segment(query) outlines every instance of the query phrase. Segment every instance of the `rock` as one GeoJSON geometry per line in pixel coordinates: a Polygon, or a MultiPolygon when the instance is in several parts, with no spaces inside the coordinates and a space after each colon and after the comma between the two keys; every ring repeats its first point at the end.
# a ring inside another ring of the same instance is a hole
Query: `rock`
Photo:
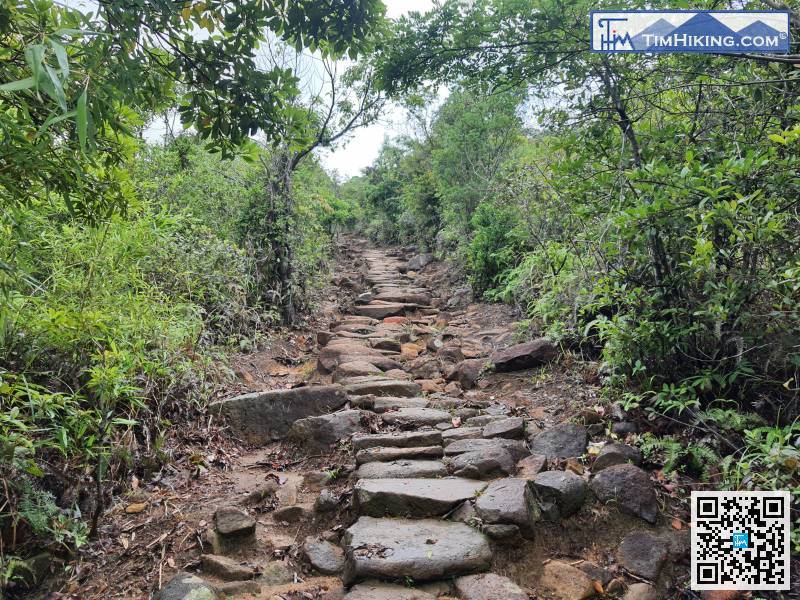
{"type": "Polygon", "coordinates": [[[600,582],[604,587],[612,580],[613,576],[609,571],[589,561],[584,561],[573,565],[586,574],[594,581],[600,582]]]}
{"type": "Polygon", "coordinates": [[[492,558],[492,552],[487,536],[464,524],[434,519],[409,520],[405,519],[377,519],[362,516],[344,535],[346,563],[343,579],[346,584],[365,578],[402,579],[409,577],[417,581],[432,580],[484,571],[489,568],[492,558]]]}
{"type": "Polygon", "coordinates": [[[385,291],[375,296],[375,300],[385,302],[394,302],[406,304],[414,304],[424,306],[429,306],[431,301],[431,296],[427,293],[408,291],[385,291]]]}
{"type": "Polygon", "coordinates": [[[475,502],[475,508],[478,515],[485,523],[496,524],[513,524],[518,526],[523,535],[528,536],[532,534],[534,525],[540,518],[540,513],[533,494],[527,480],[512,478],[493,481],[480,495],[475,502]]]}
{"type": "Polygon", "coordinates": [[[512,417],[491,422],[483,427],[482,435],[486,438],[494,438],[517,439],[523,437],[525,423],[523,419],[519,417],[512,417]]]}
{"type": "Polygon", "coordinates": [[[489,361],[497,372],[509,372],[532,368],[552,361],[558,354],[558,348],[552,341],[546,338],[542,338],[529,342],[515,345],[492,353],[489,361]]]}
{"type": "Polygon", "coordinates": [[[322,452],[328,450],[338,442],[361,430],[361,412],[357,410],[345,410],[325,415],[310,417],[296,421],[289,433],[288,438],[293,441],[307,448],[322,452]]]}
{"type": "Polygon", "coordinates": [[[153,600],[219,600],[219,596],[213,587],[195,575],[184,572],[179,572],[160,590],[153,595],[153,600]]]}
{"type": "Polygon", "coordinates": [[[515,458],[507,449],[496,447],[456,455],[450,462],[450,466],[454,475],[473,479],[491,479],[505,476],[514,475],[516,462],[515,458]]]}
{"type": "Polygon", "coordinates": [[[325,471],[308,471],[303,476],[303,486],[309,490],[314,491],[318,491],[330,483],[332,479],[331,472],[325,471]]]}
{"type": "Polygon", "coordinates": [[[485,524],[481,529],[487,536],[494,540],[501,541],[507,541],[515,539],[520,535],[520,530],[517,525],[509,524],[485,524]]]}
{"type": "Polygon", "coordinates": [[[377,378],[371,381],[364,381],[349,383],[345,387],[346,393],[350,395],[360,395],[371,394],[377,396],[410,397],[417,397],[421,394],[421,389],[419,385],[411,381],[397,380],[390,380],[377,378]]]}
{"type": "Polygon", "coordinates": [[[317,369],[323,373],[331,373],[344,363],[367,362],[376,364],[372,361],[383,359],[384,355],[378,350],[371,348],[364,339],[342,338],[334,338],[320,351],[317,357],[317,369]]]}
{"type": "Polygon", "coordinates": [[[209,554],[203,554],[201,557],[201,564],[204,572],[217,577],[225,581],[235,581],[253,579],[256,575],[256,570],[228,557],[209,554]]]}
{"type": "Polygon", "coordinates": [[[411,373],[412,373],[415,379],[437,379],[441,374],[438,361],[434,357],[423,355],[407,363],[405,368],[411,373]]]}
{"type": "Polygon", "coordinates": [[[383,376],[389,379],[398,380],[409,380],[413,379],[412,375],[401,369],[392,369],[384,372],[383,376]]]}
{"type": "Polygon", "coordinates": [[[530,480],[534,479],[537,475],[545,470],[547,466],[547,460],[545,456],[537,454],[532,455],[524,458],[517,463],[517,468],[516,477],[530,480]]]}
{"type": "Polygon", "coordinates": [[[336,367],[332,378],[335,384],[346,378],[358,376],[381,375],[382,371],[376,366],[371,363],[364,361],[354,361],[341,364],[336,367]]]}
{"type": "Polygon", "coordinates": [[[593,477],[589,485],[592,490],[601,502],[607,503],[614,502],[621,511],[641,518],[651,523],[655,522],[659,512],[655,490],[647,474],[636,466],[630,464],[610,466],[593,477]]]}
{"type": "Polygon", "coordinates": [[[437,351],[437,358],[444,364],[456,364],[461,362],[464,360],[464,356],[459,345],[455,343],[448,343],[437,351]]]}
{"type": "Polygon", "coordinates": [[[282,585],[294,582],[294,574],[291,568],[285,562],[279,561],[271,561],[262,567],[261,572],[260,582],[267,586],[275,586],[282,585]]]}
{"type": "Polygon", "coordinates": [[[478,380],[483,372],[487,362],[486,359],[467,359],[456,364],[446,375],[446,381],[457,381],[462,388],[468,390],[474,388],[478,380]]]}
{"type": "MultiPolygon", "coordinates": [[[[623,597],[623,600],[662,600],[662,596],[658,593],[654,587],[645,583],[635,583],[630,586],[623,597]]],[[[723,600],[721,597],[719,600],[723,600]]],[[[735,598],[739,596],[734,596],[735,598]]]]}
{"type": "Polygon", "coordinates": [[[447,384],[444,389],[444,392],[452,396],[460,396],[463,394],[463,390],[458,382],[453,381],[447,384]]]}
{"type": "Polygon", "coordinates": [[[327,541],[321,540],[314,537],[310,536],[305,539],[303,546],[303,552],[306,559],[316,571],[324,575],[335,575],[341,572],[344,567],[344,553],[341,548],[327,541]]]}
{"type": "Polygon", "coordinates": [[[253,595],[257,595],[261,593],[261,585],[255,581],[249,580],[247,581],[237,581],[227,582],[216,586],[216,590],[223,598],[241,596],[246,594],[253,595]]]}
{"type": "Polygon", "coordinates": [[[509,579],[492,573],[485,573],[457,578],[454,584],[460,598],[464,600],[528,600],[528,596],[522,589],[509,579]]]}
{"type": "Polygon", "coordinates": [[[445,455],[453,455],[462,454],[467,452],[484,451],[495,448],[505,449],[510,452],[514,460],[517,461],[530,454],[521,441],[517,440],[509,440],[498,438],[493,439],[470,439],[458,440],[448,444],[445,450],[445,455]]]}
{"type": "Polygon", "coordinates": [[[446,448],[446,446],[455,441],[469,439],[476,439],[482,437],[482,427],[458,427],[460,428],[455,428],[445,431],[442,435],[442,442],[446,448]]]}
{"type": "Polygon", "coordinates": [[[344,600],[436,600],[436,597],[423,591],[398,585],[373,581],[357,584],[351,590],[344,598],[344,600]]]}
{"type": "Polygon", "coordinates": [[[448,518],[453,521],[464,523],[473,526],[480,524],[480,519],[475,510],[473,501],[466,501],[455,510],[451,512],[448,518]]]}
{"type": "Polygon", "coordinates": [[[624,421],[625,422],[614,423],[612,426],[612,432],[617,435],[621,437],[625,437],[629,434],[638,432],[638,428],[635,423],[624,421]]]}
{"type": "Polygon", "coordinates": [[[471,417],[466,420],[465,425],[471,427],[479,427],[483,428],[488,425],[495,422],[506,420],[506,418],[504,415],[500,415],[484,414],[486,415],[475,416],[471,417]]]}
{"type": "Polygon", "coordinates": [[[592,472],[596,473],[610,466],[631,463],[640,466],[642,459],[642,454],[639,449],[625,444],[614,443],[610,443],[603,446],[597,458],[592,465],[592,472]]]}
{"type": "Polygon", "coordinates": [[[311,506],[304,504],[295,504],[289,506],[281,507],[276,509],[272,512],[272,516],[275,522],[295,523],[311,516],[312,511],[311,506]]]}
{"type": "Polygon", "coordinates": [[[547,429],[530,437],[529,442],[532,453],[544,455],[547,459],[579,457],[585,453],[588,441],[588,436],[585,428],[575,424],[564,423],[547,429]]]}
{"type": "Polygon", "coordinates": [[[215,529],[218,534],[228,539],[246,539],[254,536],[256,524],[255,520],[243,511],[235,508],[226,507],[215,510],[214,519],[215,529]]]}
{"type": "Polygon", "coordinates": [[[366,292],[358,295],[355,300],[356,304],[369,304],[373,299],[373,294],[370,292],[366,292]]]}
{"type": "Polygon", "coordinates": [[[392,447],[405,448],[425,446],[434,446],[442,444],[443,434],[436,430],[424,430],[423,431],[395,432],[383,434],[362,435],[358,434],[353,436],[352,443],[354,449],[359,450],[376,447],[392,447]]]}
{"type": "Polygon", "coordinates": [[[407,408],[426,408],[428,404],[427,398],[392,398],[386,397],[384,398],[376,398],[373,403],[373,411],[380,414],[385,412],[407,408]]]}
{"type": "Polygon", "coordinates": [[[354,503],[359,514],[377,517],[387,516],[426,517],[443,515],[464,501],[473,498],[487,486],[483,483],[459,478],[442,478],[440,479],[367,479],[358,481],[354,489],[354,503]]]}
{"type": "Polygon", "coordinates": [[[375,301],[365,305],[356,306],[354,312],[359,315],[366,316],[377,319],[381,319],[392,316],[401,315],[408,308],[413,306],[402,303],[375,301]]]}
{"type": "Polygon", "coordinates": [[[433,255],[428,253],[423,253],[415,256],[410,259],[407,264],[407,269],[411,271],[420,271],[434,260],[433,255]]]}
{"type": "Polygon", "coordinates": [[[283,439],[297,420],[310,416],[326,414],[339,409],[348,401],[342,388],[338,386],[308,386],[289,390],[280,390],[254,393],[212,403],[211,408],[225,415],[230,423],[245,440],[255,445],[262,445],[283,439]]]}
{"type": "Polygon", "coordinates": [[[314,504],[314,510],[318,513],[323,513],[335,511],[339,506],[339,498],[335,493],[327,489],[323,489],[314,504]]]}
{"type": "Polygon", "coordinates": [[[651,581],[656,580],[668,556],[668,545],[664,540],[645,531],[634,531],[624,538],[617,551],[617,562],[632,574],[651,581]]]}
{"type": "Polygon", "coordinates": [[[356,478],[363,479],[420,478],[431,478],[444,477],[448,474],[445,465],[441,461],[423,460],[395,460],[390,462],[372,462],[361,465],[356,473],[356,478]]]}
{"type": "Polygon", "coordinates": [[[592,597],[595,593],[592,579],[586,574],[577,568],[565,562],[557,561],[549,561],[544,567],[539,583],[539,588],[543,590],[557,600],[582,600],[592,597]]]}
{"type": "Polygon", "coordinates": [[[452,417],[449,412],[435,409],[425,408],[408,408],[389,412],[383,414],[382,418],[384,422],[390,425],[411,426],[435,426],[437,423],[450,421],[452,417]]]}
{"type": "Polygon", "coordinates": [[[361,450],[356,453],[356,464],[359,465],[376,462],[391,462],[403,459],[422,459],[441,458],[443,455],[443,450],[441,446],[398,448],[386,448],[378,447],[361,450]]]}
{"type": "Polygon", "coordinates": [[[583,504],[587,493],[587,485],[583,478],[570,471],[545,471],[537,475],[531,483],[543,513],[551,520],[556,520],[570,516],[578,511],[583,504]]]}
{"type": "Polygon", "coordinates": [[[373,348],[381,350],[386,350],[392,352],[401,352],[401,343],[397,340],[389,338],[380,338],[378,339],[373,339],[370,343],[373,348]]]}

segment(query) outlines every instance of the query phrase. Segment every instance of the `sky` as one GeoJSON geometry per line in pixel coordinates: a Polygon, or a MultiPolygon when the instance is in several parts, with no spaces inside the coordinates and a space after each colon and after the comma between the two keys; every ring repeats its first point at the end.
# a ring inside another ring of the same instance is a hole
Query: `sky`
{"type": "MultiPolygon", "coordinates": [[[[346,178],[359,175],[363,169],[371,164],[377,156],[384,139],[393,137],[397,133],[402,131],[403,111],[397,107],[390,107],[378,122],[366,128],[357,131],[349,138],[347,142],[339,145],[333,152],[322,150],[319,154],[324,167],[329,171],[336,171],[341,177],[346,178]]],[[[424,12],[433,7],[433,0],[383,0],[387,7],[387,15],[391,18],[397,18],[409,12],[415,11],[424,12]]]]}

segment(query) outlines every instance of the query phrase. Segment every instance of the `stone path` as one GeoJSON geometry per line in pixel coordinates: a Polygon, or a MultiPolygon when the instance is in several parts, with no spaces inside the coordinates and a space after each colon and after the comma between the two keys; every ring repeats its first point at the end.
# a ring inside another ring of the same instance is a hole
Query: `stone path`
{"type": "MultiPolygon", "coordinates": [[[[618,443],[605,445],[591,470],[575,469],[578,457],[586,458],[590,435],[585,426],[567,422],[542,429],[521,410],[513,410],[502,402],[481,400],[465,393],[488,368],[503,372],[532,368],[557,358],[556,346],[544,339],[515,345],[495,332],[462,335],[470,323],[452,323],[439,309],[435,291],[418,284],[411,267],[426,262],[416,257],[409,261],[381,250],[365,249],[359,283],[361,289],[350,314],[343,315],[319,335],[318,372],[333,384],[253,394],[223,401],[217,407],[246,439],[259,445],[287,439],[307,451],[329,451],[338,444],[349,443],[354,469],[350,482],[352,492],[338,497],[324,488],[313,506],[296,505],[280,508],[280,519],[293,522],[316,510],[334,510],[341,497],[350,497],[349,517],[330,533],[315,532],[303,541],[303,557],[318,574],[339,576],[346,589],[338,595],[308,597],[391,600],[457,597],[466,600],[525,599],[529,592],[493,570],[505,567],[496,561],[496,547],[535,539],[541,527],[570,518],[587,504],[633,516],[643,527],[623,543],[613,575],[604,565],[537,557],[544,565],[536,587],[537,598],[580,600],[601,592],[630,600],[662,597],[654,585],[669,554],[667,543],[646,528],[658,519],[659,507],[650,477],[637,466],[642,459],[637,449],[618,443]]],[[[246,569],[248,544],[253,544],[255,523],[245,509],[219,509],[202,564],[205,572],[232,583],[214,587],[195,577],[180,576],[168,584],[158,596],[161,600],[189,598],[184,591],[191,588],[196,599],[224,596],[290,598],[269,588],[269,571],[246,569]],[[236,554],[237,560],[226,559],[224,554],[236,554]]]]}

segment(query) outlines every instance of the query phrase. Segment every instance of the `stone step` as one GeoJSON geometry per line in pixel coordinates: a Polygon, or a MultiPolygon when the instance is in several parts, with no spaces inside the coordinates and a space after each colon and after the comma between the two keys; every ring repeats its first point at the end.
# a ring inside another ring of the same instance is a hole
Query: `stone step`
{"type": "Polygon", "coordinates": [[[386,448],[382,447],[374,447],[358,451],[355,456],[357,465],[360,465],[373,462],[388,462],[401,459],[420,459],[441,458],[444,452],[441,446],[429,446],[404,448],[390,447],[386,448]]]}
{"type": "Polygon", "coordinates": [[[387,412],[381,415],[384,422],[391,425],[412,426],[434,426],[440,423],[449,423],[453,419],[450,413],[442,410],[427,408],[404,408],[394,411],[387,412]]]}
{"type": "Polygon", "coordinates": [[[492,552],[488,538],[477,530],[465,524],[434,519],[382,519],[362,516],[346,531],[342,541],[346,557],[343,579],[346,585],[362,580],[372,578],[392,580],[403,580],[407,577],[417,581],[433,580],[486,571],[491,566],[492,552]]]}
{"type": "Polygon", "coordinates": [[[418,460],[402,459],[388,462],[372,462],[361,465],[356,472],[356,478],[362,479],[417,478],[431,478],[446,477],[447,469],[443,462],[435,460],[418,460]]]}
{"type": "Polygon", "coordinates": [[[486,487],[487,483],[467,479],[450,477],[435,479],[367,479],[358,481],[354,489],[354,499],[356,508],[359,514],[377,517],[389,516],[404,517],[425,517],[442,516],[464,501],[472,499],[486,487]]]}
{"type": "Polygon", "coordinates": [[[372,411],[380,414],[395,410],[403,409],[422,408],[426,408],[428,404],[428,400],[424,398],[396,398],[386,397],[384,398],[376,398],[373,403],[372,411]]]}
{"type": "Polygon", "coordinates": [[[423,431],[397,432],[382,434],[375,434],[355,435],[352,439],[353,449],[360,450],[376,447],[384,447],[407,448],[425,446],[434,446],[442,444],[443,434],[437,430],[427,430],[423,431]]]}
{"type": "Polygon", "coordinates": [[[356,314],[378,319],[382,319],[386,317],[404,314],[408,310],[414,310],[417,306],[412,304],[383,302],[372,302],[372,303],[355,307],[356,314]]]}
{"type": "Polygon", "coordinates": [[[495,438],[489,439],[481,438],[479,439],[466,439],[454,441],[446,446],[445,451],[446,455],[455,455],[494,448],[502,448],[510,451],[517,461],[531,454],[524,445],[521,440],[509,440],[501,438],[495,438]]]}
{"type": "Polygon", "coordinates": [[[357,396],[369,394],[384,397],[418,397],[421,393],[421,387],[417,384],[411,381],[373,377],[357,377],[340,382],[345,385],[345,392],[349,395],[357,396]]]}

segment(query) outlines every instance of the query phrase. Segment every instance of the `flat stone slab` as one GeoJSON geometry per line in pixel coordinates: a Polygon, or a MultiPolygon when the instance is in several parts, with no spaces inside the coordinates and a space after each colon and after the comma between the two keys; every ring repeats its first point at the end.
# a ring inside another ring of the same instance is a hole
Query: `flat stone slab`
{"type": "Polygon", "coordinates": [[[428,593],[399,585],[371,581],[356,585],[351,590],[344,598],[344,600],[436,600],[435,596],[428,593]]]}
{"type": "Polygon", "coordinates": [[[461,440],[482,438],[482,427],[460,427],[448,430],[443,433],[443,444],[447,446],[456,441],[461,440]]]}
{"type": "Polygon", "coordinates": [[[528,594],[524,593],[522,589],[509,579],[493,573],[486,573],[457,578],[454,583],[459,596],[463,600],[528,600],[528,594]]]}
{"type": "Polygon", "coordinates": [[[485,571],[491,566],[492,552],[488,538],[477,530],[462,523],[444,521],[437,519],[378,519],[370,517],[360,517],[358,521],[346,531],[343,540],[346,562],[343,578],[346,586],[358,580],[373,578],[386,579],[403,579],[407,577],[420,581],[439,579],[485,571]]]}
{"type": "Polygon", "coordinates": [[[523,534],[531,534],[534,524],[540,519],[540,512],[528,481],[523,479],[508,478],[492,482],[481,494],[475,502],[476,512],[485,523],[498,524],[510,524],[517,525],[523,534]]]}
{"type": "Polygon", "coordinates": [[[345,387],[345,392],[350,395],[360,395],[371,394],[376,396],[407,397],[418,397],[422,391],[420,386],[412,381],[374,378],[370,381],[364,381],[348,383],[345,387]]]}
{"type": "Polygon", "coordinates": [[[428,400],[424,398],[393,398],[387,397],[385,398],[377,398],[374,400],[372,410],[377,413],[384,413],[388,411],[409,408],[426,408],[428,404],[428,400]]]}
{"type": "Polygon", "coordinates": [[[450,413],[442,410],[426,408],[407,408],[382,414],[383,421],[388,424],[397,425],[434,426],[439,423],[444,422],[449,422],[453,419],[450,413]]]}
{"type": "Polygon", "coordinates": [[[212,403],[210,407],[226,416],[232,427],[249,443],[260,445],[283,439],[297,420],[311,416],[321,415],[336,411],[347,403],[347,397],[342,387],[334,386],[310,386],[292,389],[252,393],[212,403]]]}
{"type": "Polygon", "coordinates": [[[441,446],[424,446],[422,447],[399,448],[387,447],[374,447],[361,450],[356,453],[356,463],[359,465],[375,462],[388,462],[403,459],[420,459],[441,458],[444,453],[441,446]]]}
{"type": "Polygon", "coordinates": [[[403,314],[407,309],[411,310],[417,307],[416,305],[392,302],[380,302],[374,301],[372,303],[355,307],[354,312],[358,315],[365,316],[377,319],[403,314]]]}
{"type": "Polygon", "coordinates": [[[529,437],[529,443],[532,453],[544,455],[547,459],[558,458],[566,458],[579,457],[586,452],[588,440],[588,433],[584,427],[573,424],[565,423],[548,428],[539,433],[535,433],[529,437]]]}
{"type": "Polygon", "coordinates": [[[353,435],[352,442],[354,449],[359,450],[375,447],[394,447],[403,448],[442,445],[443,435],[439,430],[430,430],[428,431],[417,431],[367,435],[353,435]]]}
{"type": "Polygon", "coordinates": [[[518,439],[523,437],[525,425],[524,420],[520,417],[512,417],[491,422],[483,427],[482,435],[486,438],[495,438],[518,439]]]}
{"type": "Polygon", "coordinates": [[[434,460],[411,460],[403,459],[386,462],[372,462],[361,465],[356,473],[356,478],[362,479],[419,478],[435,478],[447,476],[447,470],[443,462],[434,460]]]}
{"type": "Polygon", "coordinates": [[[464,501],[473,498],[486,487],[485,483],[461,478],[419,479],[403,479],[368,479],[358,481],[354,489],[355,506],[360,514],[376,517],[388,516],[427,517],[443,515],[464,501]]]}
{"type": "Polygon", "coordinates": [[[498,448],[506,449],[510,452],[516,461],[530,454],[524,445],[522,441],[498,438],[488,439],[483,438],[479,439],[469,439],[457,440],[445,446],[445,455],[456,455],[465,453],[498,448]]]}
{"type": "Polygon", "coordinates": [[[361,419],[361,410],[345,410],[324,415],[310,417],[296,421],[289,432],[287,437],[293,441],[305,447],[323,451],[328,449],[339,441],[357,432],[362,430],[361,419]]]}

